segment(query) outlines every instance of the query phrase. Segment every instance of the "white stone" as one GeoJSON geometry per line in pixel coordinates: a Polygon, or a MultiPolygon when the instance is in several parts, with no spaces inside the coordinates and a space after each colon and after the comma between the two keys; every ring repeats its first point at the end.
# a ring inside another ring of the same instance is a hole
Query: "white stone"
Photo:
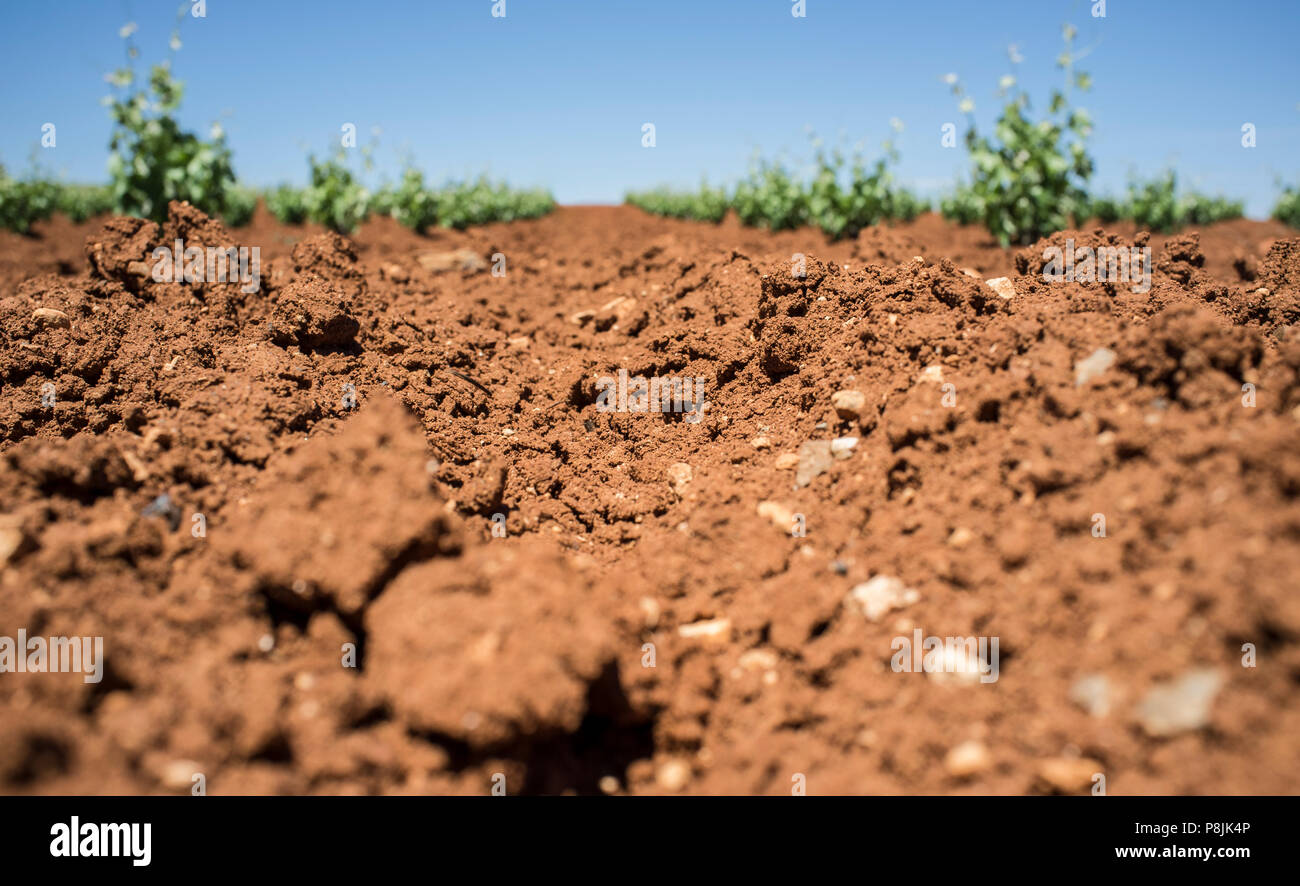
{"type": "Polygon", "coordinates": [[[1086,358],[1075,363],[1076,386],[1082,386],[1105,373],[1115,362],[1117,357],[1114,351],[1107,348],[1099,348],[1086,358]]]}
{"type": "Polygon", "coordinates": [[[984,282],[1003,299],[1013,299],[1017,294],[1015,289],[1008,277],[1000,277],[987,280],[984,282]]]}
{"type": "Polygon", "coordinates": [[[1199,668],[1188,672],[1173,682],[1156,685],[1150,689],[1137,708],[1137,716],[1143,728],[1149,735],[1157,737],[1167,736],[1202,728],[1210,723],[1210,709],[1223,681],[1222,675],[1214,668],[1199,668]]]}
{"type": "Polygon", "coordinates": [[[842,437],[831,440],[831,454],[838,459],[848,459],[860,440],[856,437],[842,437]]]}
{"type": "Polygon", "coordinates": [[[686,639],[715,639],[729,635],[731,628],[730,619],[724,617],[678,626],[678,635],[686,639]]]}
{"type": "Polygon", "coordinates": [[[877,622],[890,611],[903,608],[919,601],[920,597],[918,592],[909,588],[899,579],[893,576],[877,575],[865,582],[854,587],[848,594],[847,600],[850,606],[858,610],[870,621],[877,622]]]}

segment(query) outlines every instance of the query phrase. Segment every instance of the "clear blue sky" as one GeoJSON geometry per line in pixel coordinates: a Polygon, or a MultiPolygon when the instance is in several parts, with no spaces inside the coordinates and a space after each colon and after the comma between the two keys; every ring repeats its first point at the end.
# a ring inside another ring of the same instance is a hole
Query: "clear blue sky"
{"type": "MultiPolygon", "coordinates": [[[[491,17],[492,0],[312,0],[208,0],[206,19],[186,18],[174,69],[188,89],[181,120],[204,133],[219,118],[227,131],[240,177],[253,185],[305,181],[305,151],[337,144],[341,124],[353,121],[364,138],[375,126],[381,131],[377,174],[394,175],[407,153],[435,180],[485,171],[517,184],[549,186],[561,202],[618,202],[626,189],[657,184],[695,185],[702,175],[727,184],[743,173],[755,148],[800,162],[809,156],[807,126],[826,138],[878,148],[893,116],[903,120],[901,180],[935,194],[964,167],[961,150],[940,147],[941,124],[963,121],[940,77],[956,72],[973,92],[981,124],[990,120],[998,77],[1009,72],[1008,43],[1020,47],[1019,78],[1038,97],[1059,80],[1060,25],[1075,22],[1096,87],[1083,101],[1097,123],[1092,145],[1101,187],[1121,188],[1130,169],[1147,176],[1173,164],[1188,185],[1246,198],[1249,215],[1266,216],[1275,195],[1275,179],[1300,180],[1300,0],[1110,0],[1103,20],[1083,0],[806,0],[807,18],[793,18],[791,0],[508,0],[504,20],[491,17]],[[1241,125],[1256,125],[1258,148],[1241,148],[1241,125]],[[657,148],[641,148],[641,125],[657,126],[657,148]]],[[[72,180],[103,180],[109,122],[99,99],[109,91],[101,76],[123,60],[119,26],[134,20],[145,65],[164,56],[179,0],[5,0],[0,38],[0,160],[14,173],[24,170],[45,122],[57,124],[58,147],[39,151],[42,163],[72,180]]]]}

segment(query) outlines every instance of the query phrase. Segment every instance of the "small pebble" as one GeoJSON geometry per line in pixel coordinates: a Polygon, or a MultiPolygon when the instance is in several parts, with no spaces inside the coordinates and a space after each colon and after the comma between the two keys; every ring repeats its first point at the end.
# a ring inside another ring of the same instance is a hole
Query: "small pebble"
{"type": "Polygon", "coordinates": [[[175,531],[179,526],[181,521],[181,513],[168,494],[163,494],[158,496],[141,510],[141,515],[145,517],[160,517],[166,520],[171,530],[175,531]]]}
{"type": "Polygon", "coordinates": [[[919,601],[920,597],[918,592],[909,588],[899,579],[893,576],[877,575],[865,582],[856,586],[849,592],[846,601],[850,607],[860,611],[868,620],[875,622],[892,610],[903,608],[919,601]]]}
{"type": "Polygon", "coordinates": [[[847,421],[856,420],[866,406],[866,395],[859,391],[846,390],[834,393],[831,398],[831,404],[840,418],[847,421]]]}
{"type": "Polygon", "coordinates": [[[65,328],[70,326],[70,321],[67,314],[59,310],[48,308],[37,308],[32,312],[31,319],[37,321],[43,326],[65,328]]]}
{"type": "Polygon", "coordinates": [[[693,477],[693,472],[691,466],[683,462],[678,462],[669,466],[667,473],[669,480],[673,487],[675,492],[680,496],[684,493],[686,487],[691,481],[693,477]]]}
{"type": "Polygon", "coordinates": [[[659,787],[666,791],[679,791],[689,782],[691,775],[691,767],[686,761],[676,758],[672,758],[660,764],[656,771],[655,778],[659,787]]]}
{"type": "Polygon", "coordinates": [[[964,527],[957,527],[951,533],[947,541],[948,545],[958,549],[963,549],[969,545],[974,539],[974,533],[970,530],[964,527]]]}
{"type": "Polygon", "coordinates": [[[1111,709],[1111,692],[1109,682],[1106,676],[1101,674],[1092,674],[1080,678],[1072,686],[1069,693],[1070,701],[1095,717],[1106,717],[1111,709]]]}
{"type": "Polygon", "coordinates": [[[1000,277],[987,280],[984,282],[1003,299],[1013,299],[1017,294],[1015,289],[1008,277],[1000,277]]]}
{"type": "Polygon", "coordinates": [[[799,453],[795,481],[798,486],[808,486],[813,479],[829,470],[833,462],[832,445],[831,441],[808,441],[802,445],[799,453]]]}
{"type": "Polygon", "coordinates": [[[944,760],[944,765],[949,774],[957,778],[967,778],[989,769],[993,762],[990,753],[984,744],[978,741],[972,740],[961,743],[949,750],[944,760]]]}
{"type": "Polygon", "coordinates": [[[831,455],[838,459],[846,459],[850,457],[859,440],[857,437],[840,437],[832,440],[830,446],[831,455]]]}
{"type": "Polygon", "coordinates": [[[1102,764],[1095,760],[1079,757],[1059,757],[1042,760],[1037,767],[1037,774],[1041,780],[1054,789],[1063,793],[1072,793],[1092,788],[1094,774],[1102,772],[1102,764]]]}
{"type": "Polygon", "coordinates": [[[719,618],[678,626],[678,635],[686,639],[707,639],[724,638],[729,635],[731,628],[731,623],[729,618],[719,618]]]}
{"type": "Polygon", "coordinates": [[[639,607],[642,613],[644,627],[648,629],[654,629],[658,624],[661,610],[657,601],[650,597],[642,597],[639,602],[639,607]]]}
{"type": "Polygon", "coordinates": [[[1163,737],[1199,729],[1209,724],[1211,707],[1223,681],[1222,675],[1213,668],[1200,668],[1189,671],[1175,681],[1156,685],[1151,688],[1137,707],[1138,721],[1149,736],[1163,737]]]}
{"type": "Polygon", "coordinates": [[[759,670],[768,671],[774,669],[778,663],[777,655],[769,650],[763,649],[751,649],[742,654],[738,660],[738,666],[746,670],[759,670]]]}
{"type": "Polygon", "coordinates": [[[15,515],[0,515],[0,567],[4,567],[12,556],[22,547],[26,539],[20,518],[15,515]]]}
{"type": "Polygon", "coordinates": [[[164,787],[170,790],[179,790],[192,788],[193,783],[193,776],[201,771],[201,767],[197,762],[186,759],[178,759],[168,762],[161,773],[161,782],[164,787]]]}
{"type": "Polygon", "coordinates": [[[927,383],[940,384],[944,383],[944,378],[942,366],[938,364],[931,364],[922,371],[919,377],[919,381],[927,383]]]}
{"type": "Polygon", "coordinates": [[[759,516],[769,520],[777,528],[784,532],[789,532],[793,527],[793,511],[778,503],[771,501],[763,501],[758,503],[756,511],[759,516]]]}
{"type": "Polygon", "coordinates": [[[1086,358],[1075,363],[1075,386],[1082,386],[1104,374],[1115,362],[1117,357],[1115,352],[1107,348],[1099,348],[1086,358]]]}

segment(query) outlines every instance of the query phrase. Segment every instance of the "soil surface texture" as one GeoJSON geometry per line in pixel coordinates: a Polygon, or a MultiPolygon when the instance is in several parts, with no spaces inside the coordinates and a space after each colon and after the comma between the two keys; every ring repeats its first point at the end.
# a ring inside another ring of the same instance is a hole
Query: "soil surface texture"
{"type": "Polygon", "coordinates": [[[349,237],[277,223],[262,209],[250,227],[228,231],[187,204],[173,204],[166,224],[114,217],[77,226],[57,217],[26,237],[0,233],[0,637],[103,637],[98,682],[74,673],[0,672],[0,793],[276,794],[845,793],[1300,793],[1300,238],[1277,223],[1237,221],[1165,237],[1120,226],[1064,232],[1019,251],[931,215],[832,244],[811,230],[780,233],[661,219],[627,207],[567,207],[538,220],[419,235],[379,218],[349,237]],[[1151,282],[1044,279],[1044,249],[1150,248],[1151,282]],[[258,247],[258,280],[156,280],[154,249],[258,247]],[[638,379],[654,380],[655,404],[644,410],[638,379]]]}

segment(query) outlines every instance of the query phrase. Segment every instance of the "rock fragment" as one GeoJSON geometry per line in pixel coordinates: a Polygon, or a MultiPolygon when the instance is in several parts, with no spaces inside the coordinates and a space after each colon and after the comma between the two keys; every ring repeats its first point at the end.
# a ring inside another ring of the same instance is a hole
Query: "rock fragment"
{"type": "Polygon", "coordinates": [[[953,747],[946,755],[944,759],[944,765],[949,774],[956,778],[968,778],[988,770],[993,764],[992,758],[986,746],[981,742],[974,740],[969,740],[953,747]]]}
{"type": "Polygon", "coordinates": [[[667,471],[668,478],[676,494],[680,497],[684,494],[693,477],[693,471],[689,464],[681,462],[671,464],[667,471]]]}
{"type": "Polygon", "coordinates": [[[856,421],[866,406],[866,397],[862,392],[854,390],[842,390],[832,395],[831,404],[840,418],[847,421],[856,421]]]}
{"type": "Polygon", "coordinates": [[[860,612],[870,621],[877,622],[890,611],[903,608],[919,601],[920,597],[917,591],[909,588],[898,578],[885,575],[876,575],[864,583],[857,585],[849,592],[846,602],[850,607],[860,612]]]}
{"type": "Polygon", "coordinates": [[[943,384],[944,380],[943,367],[939,364],[930,364],[923,369],[918,378],[918,382],[936,384],[943,384]]]}
{"type": "Polygon", "coordinates": [[[27,540],[20,516],[11,514],[0,515],[0,568],[4,567],[23,547],[27,540]]]}
{"type": "Polygon", "coordinates": [[[953,530],[947,540],[947,544],[959,550],[966,548],[975,538],[974,533],[968,528],[959,526],[953,530]]]}
{"type": "Polygon", "coordinates": [[[793,512],[788,508],[774,501],[760,501],[756,509],[758,515],[766,519],[783,532],[789,532],[793,525],[793,512]]]}
{"type": "Polygon", "coordinates": [[[67,328],[71,325],[67,314],[62,311],[50,308],[37,308],[32,312],[31,319],[44,327],[55,328],[67,328]]]}
{"type": "Polygon", "coordinates": [[[1096,350],[1086,358],[1075,363],[1075,386],[1083,386],[1103,374],[1115,363],[1117,356],[1114,351],[1104,347],[1096,350]]]}
{"type": "Polygon", "coordinates": [[[696,622],[679,626],[678,635],[685,639],[724,639],[731,633],[731,620],[725,617],[696,622]]]}
{"type": "Polygon", "coordinates": [[[182,515],[179,508],[168,494],[160,494],[141,511],[141,515],[145,517],[159,517],[167,521],[169,527],[173,532],[179,527],[182,515]]]}
{"type": "Polygon", "coordinates": [[[1095,760],[1081,757],[1059,757],[1042,760],[1037,766],[1037,777],[1049,787],[1062,793],[1072,793],[1089,789],[1093,783],[1093,776],[1103,770],[1102,764],[1095,760]]]}
{"type": "Polygon", "coordinates": [[[1139,704],[1136,712],[1139,722],[1146,733],[1154,737],[1164,737],[1199,729],[1209,724],[1212,703],[1223,682],[1223,676],[1214,668],[1199,668],[1189,671],[1174,681],[1153,686],[1139,704]]]}
{"type": "Polygon", "coordinates": [[[658,786],[665,791],[675,792],[681,790],[689,782],[691,775],[691,767],[687,762],[679,758],[672,758],[660,764],[656,770],[655,779],[658,786]]]}
{"type": "Polygon", "coordinates": [[[191,788],[193,784],[193,776],[201,772],[202,768],[200,764],[192,760],[182,759],[177,759],[169,762],[163,767],[160,778],[161,783],[166,789],[179,791],[191,788]]]}
{"type": "Polygon", "coordinates": [[[984,281],[1001,298],[1009,300],[1017,296],[1017,292],[1008,277],[999,277],[984,281]]]}
{"type": "Polygon", "coordinates": [[[831,441],[806,441],[800,448],[798,459],[795,482],[800,486],[808,486],[813,479],[829,470],[833,462],[832,445],[831,441]]]}
{"type": "Polygon", "coordinates": [[[1070,701],[1095,717],[1106,717],[1111,709],[1111,689],[1107,676],[1100,674],[1092,674],[1080,678],[1071,687],[1069,694],[1070,701]]]}
{"type": "Polygon", "coordinates": [[[851,457],[852,453],[858,442],[858,437],[842,437],[831,440],[830,450],[834,458],[843,460],[851,457]]]}
{"type": "Polygon", "coordinates": [[[474,250],[466,248],[460,248],[453,251],[420,253],[417,257],[417,262],[425,269],[434,273],[441,273],[456,270],[473,273],[484,270],[488,265],[487,261],[474,250]]]}

